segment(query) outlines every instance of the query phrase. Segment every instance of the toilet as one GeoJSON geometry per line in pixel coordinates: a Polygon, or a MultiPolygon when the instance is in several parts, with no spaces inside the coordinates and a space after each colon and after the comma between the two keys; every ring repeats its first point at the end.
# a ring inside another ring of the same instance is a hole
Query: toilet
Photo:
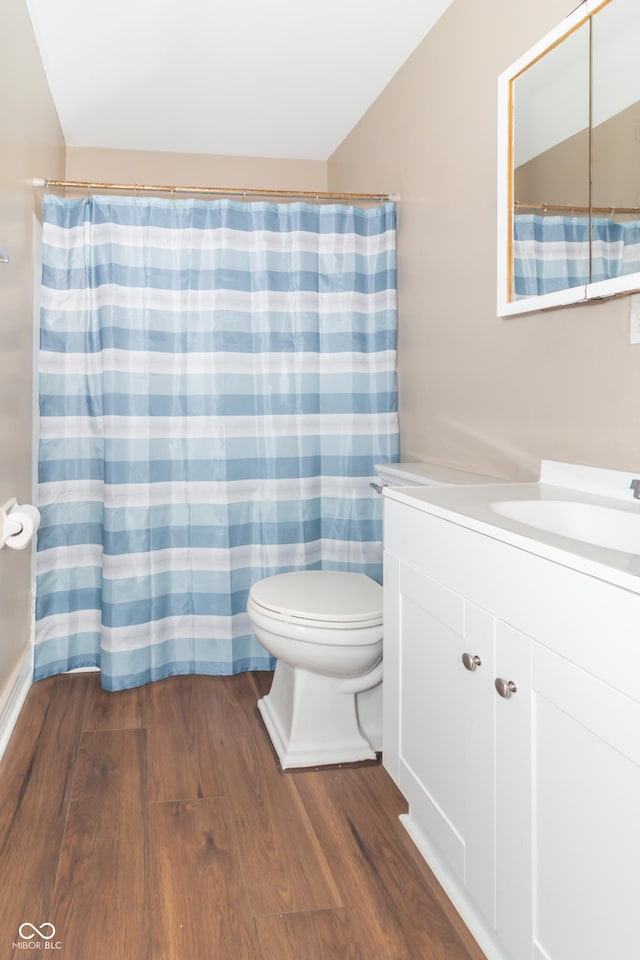
{"type": "MultiPolygon", "coordinates": [[[[376,753],[368,736],[361,730],[356,701],[357,694],[380,689],[374,699],[380,697],[382,673],[382,587],[366,575],[326,570],[312,570],[277,575],[255,583],[250,592],[247,610],[256,638],[277,660],[271,691],[258,702],[258,707],[283,769],[375,759],[376,753]]],[[[376,730],[370,730],[371,739],[376,739],[376,730]]]]}
{"type": "MultiPolygon", "coordinates": [[[[256,638],[277,661],[270,692],[258,701],[258,709],[283,769],[374,760],[382,747],[382,690],[383,588],[365,574],[326,570],[312,570],[279,574],[256,582],[250,590],[247,611],[256,638]]],[[[370,485],[379,491],[387,484],[410,485],[496,482],[492,478],[426,463],[401,463],[376,466],[379,483],[370,485]]]]}

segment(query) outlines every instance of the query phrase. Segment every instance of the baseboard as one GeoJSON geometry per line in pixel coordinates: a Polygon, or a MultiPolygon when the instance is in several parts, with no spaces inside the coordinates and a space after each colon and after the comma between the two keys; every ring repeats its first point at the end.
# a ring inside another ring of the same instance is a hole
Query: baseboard
{"type": "Polygon", "coordinates": [[[488,960],[509,960],[495,936],[470,900],[464,889],[443,860],[438,850],[432,843],[418,822],[414,819],[410,813],[400,815],[399,819],[402,823],[469,931],[485,955],[488,960]]]}
{"type": "Polygon", "coordinates": [[[33,681],[33,645],[28,644],[23,653],[0,696],[0,760],[3,755],[18,719],[20,712],[33,681]]]}

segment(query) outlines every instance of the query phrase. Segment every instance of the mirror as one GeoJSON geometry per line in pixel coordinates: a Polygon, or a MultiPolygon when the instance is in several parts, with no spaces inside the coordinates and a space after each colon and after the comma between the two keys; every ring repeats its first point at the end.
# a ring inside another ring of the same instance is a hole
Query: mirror
{"type": "Polygon", "coordinates": [[[588,20],[513,81],[513,216],[512,225],[513,299],[523,299],[586,284],[589,280],[589,88],[590,31],[588,20]]]}
{"type": "Polygon", "coordinates": [[[592,232],[592,284],[612,277],[625,277],[640,272],[640,69],[637,50],[640,39],[640,3],[636,0],[613,0],[592,18],[592,114],[591,137],[591,188],[592,220],[597,229],[592,232]],[[616,257],[612,261],[604,244],[605,230],[608,244],[617,243],[616,257]]]}
{"type": "Polygon", "coordinates": [[[499,150],[498,315],[505,316],[640,289],[640,74],[634,49],[640,39],[640,3],[636,0],[588,0],[499,78],[500,135],[499,150]]]}

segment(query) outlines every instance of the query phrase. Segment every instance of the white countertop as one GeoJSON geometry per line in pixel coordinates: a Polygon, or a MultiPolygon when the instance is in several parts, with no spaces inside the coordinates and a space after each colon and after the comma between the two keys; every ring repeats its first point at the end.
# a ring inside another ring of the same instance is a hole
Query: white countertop
{"type": "Polygon", "coordinates": [[[640,501],[634,499],[629,488],[633,474],[547,461],[543,461],[540,481],[536,483],[504,483],[456,486],[424,486],[384,487],[384,496],[539,556],[640,594],[640,541],[637,553],[628,553],[545,531],[502,515],[491,509],[491,503],[522,500],[567,500],[604,506],[635,515],[640,515],[640,501]]]}

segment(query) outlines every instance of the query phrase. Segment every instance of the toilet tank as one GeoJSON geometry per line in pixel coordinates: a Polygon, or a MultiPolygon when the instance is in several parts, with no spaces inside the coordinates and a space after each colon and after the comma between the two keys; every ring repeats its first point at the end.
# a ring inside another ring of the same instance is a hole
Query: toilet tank
{"type": "Polygon", "coordinates": [[[505,482],[498,478],[470,472],[426,462],[401,462],[376,465],[375,469],[380,482],[372,485],[380,492],[385,485],[401,486],[434,485],[490,484],[505,482]]]}

